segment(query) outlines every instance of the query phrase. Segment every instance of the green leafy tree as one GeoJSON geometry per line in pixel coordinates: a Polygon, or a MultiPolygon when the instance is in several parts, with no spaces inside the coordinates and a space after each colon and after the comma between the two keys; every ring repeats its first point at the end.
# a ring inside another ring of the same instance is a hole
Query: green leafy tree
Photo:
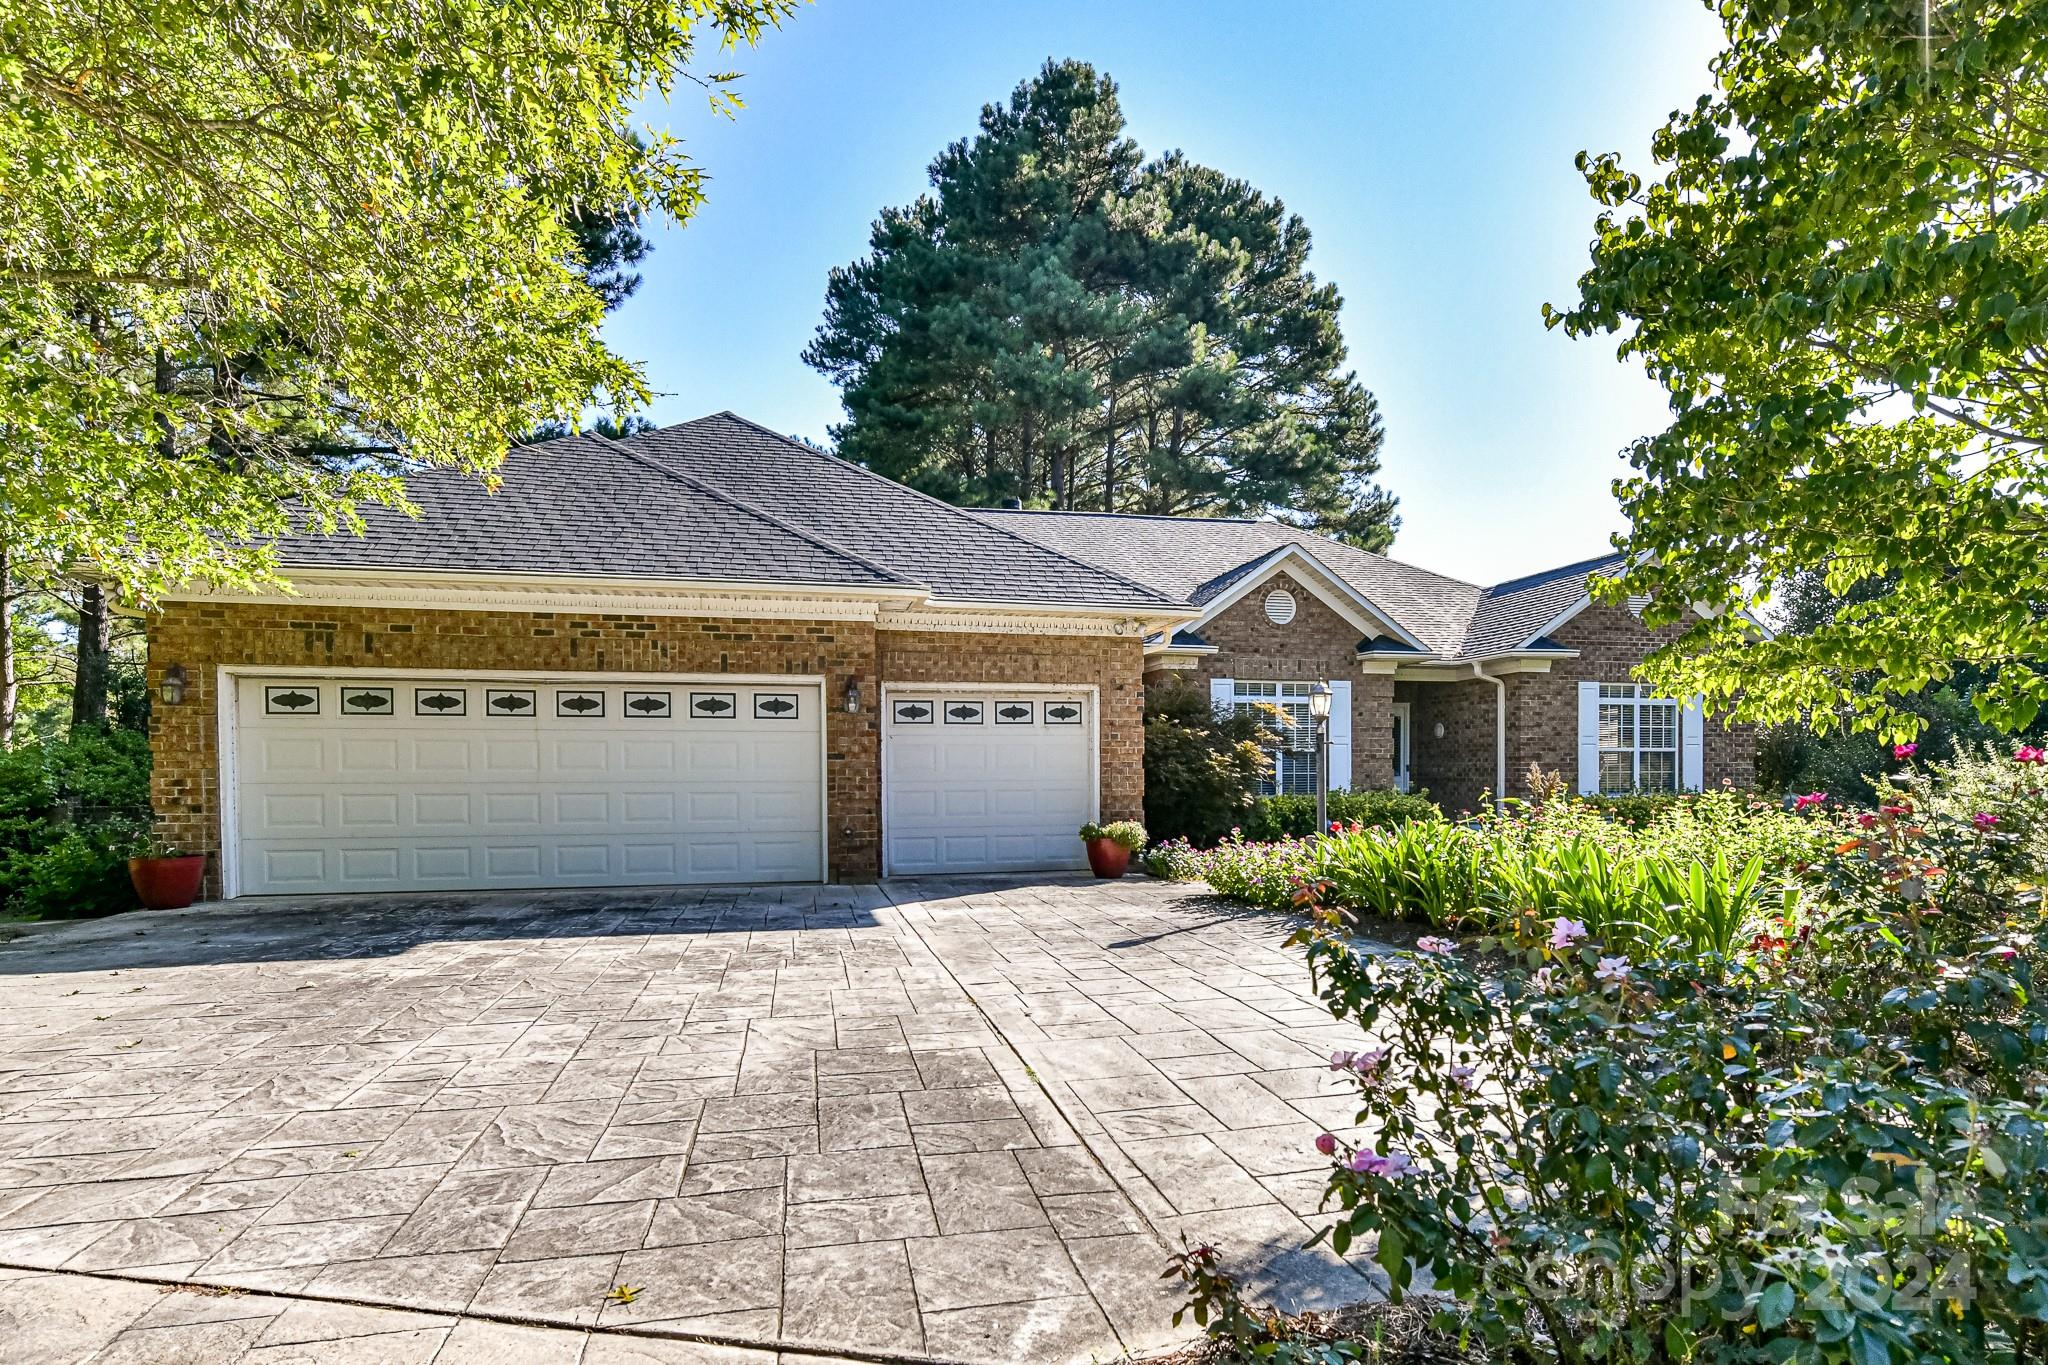
{"type": "Polygon", "coordinates": [[[1144,714],[1145,824],[1155,840],[1186,839],[1206,845],[1222,837],[1252,812],[1259,783],[1272,772],[1266,749],[1277,742],[1273,727],[1280,717],[1249,708],[1239,711],[1215,707],[1205,689],[1174,681],[1148,692],[1144,714]]]}
{"type": "Polygon", "coordinates": [[[1622,332],[1621,355],[1641,360],[1670,393],[1672,425],[1630,448],[1633,475],[1617,483],[1636,559],[1606,595],[1649,597],[1648,624],[1683,620],[1688,605],[1761,607],[1766,586],[1821,564],[1841,609],[1813,630],[1763,642],[1732,610],[1693,625],[1644,670],[1667,695],[1695,693],[1755,720],[1840,722],[1902,738],[1921,723],[1901,702],[1973,665],[1996,671],[1973,697],[1980,717],[2013,729],[2031,722],[2048,692],[2048,554],[2048,349],[2048,0],[1810,0],[1715,0],[1727,34],[1713,93],[1671,116],[1652,141],[1663,177],[1649,183],[1609,155],[1579,157],[1592,194],[1605,208],[1577,304],[1544,315],[1573,334],[1622,332]],[[1849,590],[1862,581],[1884,581],[1886,592],[1856,601],[1849,590]]]}
{"type": "Polygon", "coordinates": [[[1114,83],[1082,62],[1051,62],[1005,104],[984,107],[977,135],[952,144],[930,165],[931,192],[907,207],[886,209],[872,230],[869,255],[831,273],[825,320],[804,359],[840,386],[848,420],[834,431],[842,455],[959,504],[991,505],[1010,497],[1046,507],[1183,514],[1280,514],[1377,550],[1392,541],[1395,501],[1373,483],[1383,434],[1374,398],[1345,367],[1337,291],[1308,272],[1309,230],[1277,200],[1173,152],[1149,163],[1127,134],[1114,83]]]}
{"type": "MultiPolygon", "coordinates": [[[[598,323],[645,246],[628,227],[650,210],[685,218],[702,198],[701,176],[669,138],[639,138],[625,125],[633,100],[671,89],[701,41],[750,42],[789,12],[794,0],[723,0],[409,4],[274,0],[191,7],[149,0],[53,1],[0,16],[0,326],[0,538],[17,561],[99,580],[137,601],[195,576],[240,585],[274,576],[262,539],[298,523],[326,530],[352,526],[361,501],[402,505],[405,470],[435,464],[488,475],[515,435],[602,397],[628,407],[645,396],[638,369],[604,348],[598,323]]],[[[736,105],[728,73],[692,75],[720,106],[736,105]]]]}

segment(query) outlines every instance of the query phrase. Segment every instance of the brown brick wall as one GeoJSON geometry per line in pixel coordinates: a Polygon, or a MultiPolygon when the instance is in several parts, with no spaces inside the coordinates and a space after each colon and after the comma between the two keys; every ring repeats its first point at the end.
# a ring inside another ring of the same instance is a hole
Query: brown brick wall
{"type": "Polygon", "coordinates": [[[215,854],[208,891],[218,893],[219,814],[216,671],[221,665],[273,665],[321,671],[354,668],[822,675],[826,680],[828,851],[835,879],[870,880],[879,874],[881,681],[1094,685],[1101,700],[1101,793],[1104,818],[1138,818],[1143,812],[1141,645],[1136,639],[882,632],[865,623],[690,618],[608,614],[442,611],[173,602],[150,621],[150,684],[155,689],[168,665],[181,663],[190,679],[184,703],[153,708],[154,797],[159,835],[179,846],[215,854]],[[841,702],[848,679],[859,681],[864,701],[861,713],[846,713],[841,702]]]}
{"type": "MultiPolygon", "coordinates": [[[[1532,763],[1560,774],[1576,788],[1578,682],[1629,682],[1634,667],[1657,645],[1683,629],[1678,625],[1654,634],[1624,609],[1594,604],[1552,634],[1558,642],[1579,651],[1579,658],[1555,660],[1549,672],[1506,675],[1509,714],[1507,796],[1526,796],[1524,777],[1532,763]]],[[[1416,784],[1424,786],[1447,812],[1476,809],[1494,781],[1495,688],[1489,682],[1401,683],[1395,699],[1412,702],[1414,731],[1410,758],[1416,784]],[[1432,727],[1441,721],[1447,729],[1444,739],[1435,739],[1432,727]]],[[[1727,727],[1710,716],[1704,734],[1703,779],[1709,788],[1727,782],[1746,787],[1754,778],[1755,732],[1749,724],[1727,727]]]]}
{"type": "Polygon", "coordinates": [[[1411,788],[1423,790],[1450,816],[1479,810],[1483,794],[1494,785],[1496,690],[1493,683],[1475,680],[1464,682],[1399,682],[1393,699],[1411,704],[1410,768],[1411,788]],[[1438,739],[1433,731],[1438,724],[1444,725],[1444,736],[1438,739]]]}
{"type": "Polygon", "coordinates": [[[1340,616],[1298,580],[1282,573],[1263,583],[1201,627],[1201,636],[1220,649],[1218,654],[1202,658],[1195,669],[1173,674],[1206,689],[1212,679],[1225,677],[1264,681],[1301,682],[1348,680],[1352,686],[1352,770],[1347,783],[1354,790],[1383,789],[1392,786],[1391,723],[1387,705],[1393,699],[1391,677],[1362,674],[1356,648],[1363,632],[1340,616]],[[1284,588],[1296,598],[1296,616],[1286,625],[1276,625],[1265,616],[1264,599],[1274,588],[1284,588]]]}
{"type": "Polygon", "coordinates": [[[1143,819],[1143,646],[1139,638],[1042,636],[883,631],[877,636],[881,677],[889,683],[966,683],[993,686],[1015,684],[1096,687],[1099,700],[1100,799],[1102,820],[1143,819]]]}

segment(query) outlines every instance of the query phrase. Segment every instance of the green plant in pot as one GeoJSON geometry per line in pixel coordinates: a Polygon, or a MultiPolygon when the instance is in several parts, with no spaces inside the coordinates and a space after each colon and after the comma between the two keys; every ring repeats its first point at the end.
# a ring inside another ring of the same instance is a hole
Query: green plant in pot
{"type": "Polygon", "coordinates": [[[1091,869],[1098,878],[1112,879],[1124,876],[1133,855],[1144,846],[1147,836],[1143,825],[1135,821],[1124,820],[1105,824],[1087,823],[1080,828],[1079,835],[1084,842],[1091,869]]]}
{"type": "Polygon", "coordinates": [[[180,909],[190,906],[198,899],[203,883],[206,859],[204,853],[190,853],[147,834],[140,834],[128,862],[129,875],[141,906],[146,909],[180,909]]]}

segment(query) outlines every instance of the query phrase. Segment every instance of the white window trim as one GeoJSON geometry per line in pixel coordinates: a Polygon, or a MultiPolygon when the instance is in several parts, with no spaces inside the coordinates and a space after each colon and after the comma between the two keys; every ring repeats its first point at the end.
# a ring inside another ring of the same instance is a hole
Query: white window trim
{"type": "MultiPolygon", "coordinates": [[[[1304,729],[1308,736],[1306,744],[1295,743],[1266,751],[1274,761],[1273,775],[1259,784],[1258,796],[1315,795],[1320,758],[1313,718],[1300,722],[1290,721],[1288,738],[1293,739],[1304,729]],[[1284,774],[1299,766],[1299,756],[1306,754],[1309,786],[1304,790],[1289,790],[1284,774]],[[1284,762],[1282,755],[1296,756],[1284,762]]],[[[1307,716],[1309,680],[1231,679],[1229,701],[1234,710],[1241,711],[1256,705],[1276,705],[1286,712],[1291,704],[1298,704],[1303,714],[1307,716]]]]}
{"type": "Polygon", "coordinates": [[[1688,731],[1697,725],[1697,709],[1679,701],[1652,695],[1648,688],[1638,683],[1581,683],[1581,756],[1580,791],[1587,794],[1618,795],[1639,792],[1675,792],[1698,788],[1698,780],[1688,750],[1698,747],[1695,739],[1690,747],[1688,731]],[[1631,710],[1628,745],[1606,745],[1600,741],[1600,715],[1603,708],[1620,706],[1631,710]],[[1604,757],[1628,754],[1631,780],[1627,788],[1609,792],[1600,779],[1604,757]],[[1643,767],[1644,755],[1671,755],[1671,786],[1652,789],[1644,786],[1643,767]],[[1670,746],[1645,744],[1646,718],[1652,708],[1670,708],[1670,746]],[[1625,690],[1626,696],[1607,695],[1613,690],[1625,690]]]}
{"type": "Polygon", "coordinates": [[[1393,771],[1392,776],[1394,790],[1405,793],[1411,788],[1412,720],[1412,703],[1394,702],[1389,705],[1390,719],[1400,719],[1400,740],[1392,756],[1393,771]]]}

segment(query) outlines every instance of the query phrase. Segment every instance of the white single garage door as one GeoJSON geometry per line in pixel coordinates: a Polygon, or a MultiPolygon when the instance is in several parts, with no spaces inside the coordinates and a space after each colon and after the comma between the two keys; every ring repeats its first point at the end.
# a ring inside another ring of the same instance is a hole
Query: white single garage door
{"type": "Polygon", "coordinates": [[[362,676],[238,679],[229,738],[236,894],[614,886],[819,880],[823,877],[821,698],[816,684],[362,676]]]}
{"type": "Polygon", "coordinates": [[[885,872],[891,875],[1076,869],[1087,865],[1077,830],[1096,813],[1096,719],[1091,695],[917,689],[891,686],[886,701],[883,768],[885,872]]]}

